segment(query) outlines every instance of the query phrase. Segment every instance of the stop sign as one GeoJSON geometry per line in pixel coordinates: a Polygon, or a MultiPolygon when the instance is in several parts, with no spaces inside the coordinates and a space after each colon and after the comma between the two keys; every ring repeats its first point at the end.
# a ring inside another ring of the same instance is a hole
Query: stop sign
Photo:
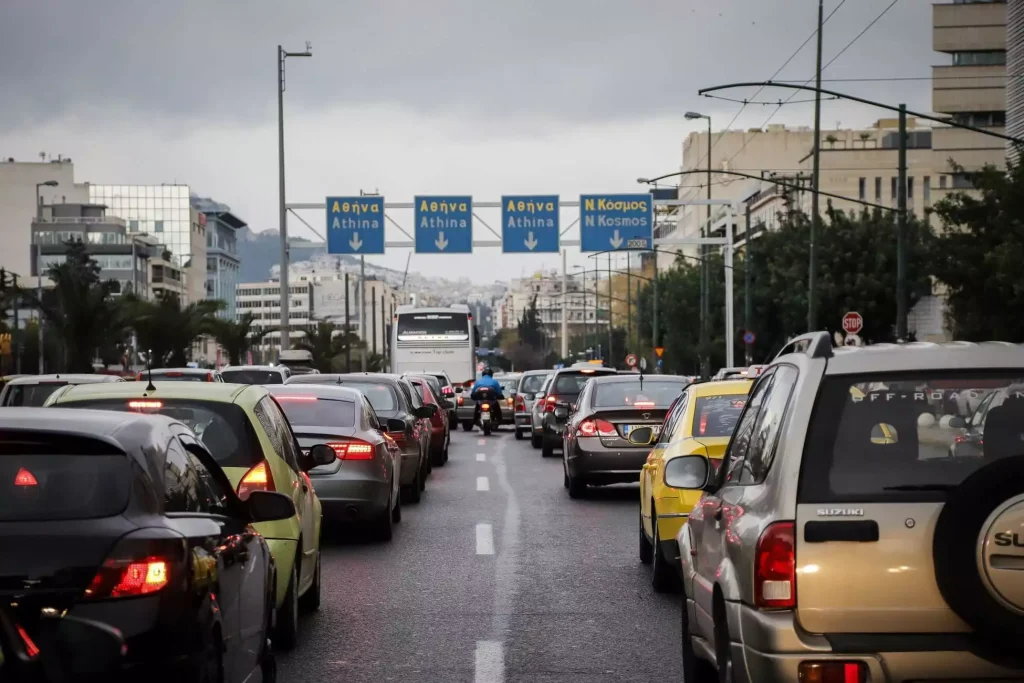
{"type": "Polygon", "coordinates": [[[857,312],[849,312],[844,315],[842,323],[844,332],[848,334],[858,334],[861,330],[863,326],[863,317],[857,312]]]}

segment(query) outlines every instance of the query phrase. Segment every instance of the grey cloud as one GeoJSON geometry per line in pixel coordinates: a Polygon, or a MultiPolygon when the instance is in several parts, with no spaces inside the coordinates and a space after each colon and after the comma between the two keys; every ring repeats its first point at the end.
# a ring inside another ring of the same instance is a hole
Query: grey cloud
{"type": "MultiPolygon", "coordinates": [[[[6,0],[0,10],[0,88],[6,102],[0,108],[0,128],[23,128],[73,114],[81,107],[107,107],[141,117],[228,121],[246,124],[274,117],[275,45],[300,51],[307,39],[313,42],[314,58],[288,61],[287,108],[314,109],[337,105],[390,105],[425,115],[450,116],[493,122],[539,119],[560,122],[638,119],[701,106],[695,90],[714,83],[766,78],[814,28],[814,3],[789,0],[546,0],[494,0],[270,1],[6,0]]],[[[921,0],[903,0],[826,74],[834,78],[887,75],[927,76],[930,62],[930,6],[921,0]]],[[[888,4],[887,0],[848,1],[826,30],[826,60],[888,4]]],[[[844,89],[894,101],[907,99],[927,107],[927,82],[842,84],[844,89]]],[[[805,77],[811,74],[813,42],[781,77],[805,77]]]]}

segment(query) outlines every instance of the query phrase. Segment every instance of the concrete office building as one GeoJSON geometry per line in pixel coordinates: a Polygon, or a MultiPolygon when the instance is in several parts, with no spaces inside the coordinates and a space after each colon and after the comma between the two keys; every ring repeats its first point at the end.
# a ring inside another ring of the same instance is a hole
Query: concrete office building
{"type": "Polygon", "coordinates": [[[236,289],[240,267],[240,261],[237,255],[237,232],[248,225],[243,220],[233,213],[228,205],[213,200],[191,195],[191,206],[202,214],[201,225],[205,220],[206,244],[206,298],[223,300],[227,307],[218,315],[229,320],[236,320],[236,289]]]}
{"type": "MultiPolygon", "coordinates": [[[[1006,41],[1006,72],[1016,77],[1008,78],[1006,82],[1006,132],[1015,137],[1024,138],[1024,78],[1019,77],[1024,71],[1024,0],[1008,0],[1006,7],[1006,41]]],[[[1007,143],[1008,154],[1016,159],[1018,155],[1013,146],[1007,143]]]]}
{"type": "MultiPolygon", "coordinates": [[[[266,332],[260,344],[254,346],[254,357],[258,351],[263,363],[274,361],[280,348],[280,302],[281,290],[279,281],[268,281],[253,283],[237,283],[235,291],[235,318],[240,319],[247,313],[254,315],[253,330],[260,333],[266,332]]],[[[313,320],[313,284],[307,283],[289,283],[290,302],[289,300],[290,335],[293,343],[303,337],[313,320]]]]}

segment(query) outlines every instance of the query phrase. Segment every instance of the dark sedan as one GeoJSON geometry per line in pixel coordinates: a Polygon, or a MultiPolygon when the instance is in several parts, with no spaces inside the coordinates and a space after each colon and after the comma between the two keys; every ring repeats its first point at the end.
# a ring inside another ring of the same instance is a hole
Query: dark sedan
{"type": "Polygon", "coordinates": [[[540,425],[542,457],[553,457],[555,447],[561,445],[565,426],[583,388],[591,379],[601,376],[617,376],[616,369],[586,364],[555,370],[551,377],[539,412],[541,419],[540,425]]]}
{"type": "Polygon", "coordinates": [[[379,419],[384,420],[396,419],[405,422],[405,430],[389,432],[401,450],[400,481],[404,502],[419,503],[425,486],[429,465],[430,419],[437,407],[423,405],[409,381],[397,375],[377,373],[351,373],[347,374],[317,374],[294,376],[286,382],[286,386],[305,384],[347,386],[358,390],[366,396],[379,419]]]}
{"type": "Polygon", "coordinates": [[[321,502],[325,521],[343,521],[365,526],[376,539],[386,541],[392,538],[392,524],[401,520],[401,507],[399,483],[400,451],[394,439],[387,434],[389,427],[401,433],[406,423],[394,419],[381,422],[364,394],[352,387],[310,384],[267,387],[282,408],[304,453],[316,444],[324,443],[333,448],[337,456],[335,462],[310,469],[308,475],[321,502]]]}
{"type": "Polygon", "coordinates": [[[565,428],[563,439],[564,483],[573,497],[579,497],[588,485],[602,485],[637,482],[651,446],[631,444],[627,438],[631,430],[643,426],[659,431],[669,407],[690,382],[688,377],[665,375],[627,375],[598,376],[588,382],[577,400],[577,407],[565,428]]]}
{"type": "Polygon", "coordinates": [[[450,428],[449,415],[444,401],[434,389],[438,382],[431,377],[409,375],[405,376],[419,393],[422,401],[425,405],[436,405],[437,409],[430,419],[431,428],[430,447],[431,464],[438,467],[442,467],[448,462],[450,439],[450,428]]]}
{"type": "Polygon", "coordinates": [[[269,635],[274,604],[275,568],[267,543],[253,528],[252,523],[286,519],[296,514],[291,499],[280,493],[256,491],[243,503],[212,456],[185,425],[168,417],[109,411],[53,408],[8,408],[0,416],[0,601],[14,607],[17,621],[30,639],[38,635],[46,614],[61,613],[106,624],[123,632],[128,649],[125,664],[130,681],[241,681],[272,678],[275,670],[269,635]]]}

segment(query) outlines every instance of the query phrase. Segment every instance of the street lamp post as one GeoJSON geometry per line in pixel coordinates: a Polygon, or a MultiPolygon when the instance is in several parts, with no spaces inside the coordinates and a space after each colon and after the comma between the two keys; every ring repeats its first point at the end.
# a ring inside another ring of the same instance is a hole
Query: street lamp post
{"type": "MultiPolygon", "coordinates": [[[[37,324],[38,332],[38,374],[43,374],[44,370],[45,352],[42,313],[41,308],[38,314],[38,320],[37,324]]],[[[40,305],[42,301],[42,257],[41,241],[37,230],[36,239],[36,259],[37,281],[37,300],[40,305]]],[[[59,185],[58,181],[53,180],[49,180],[44,182],[36,184],[36,213],[37,223],[42,221],[42,206],[39,189],[43,186],[52,187],[56,187],[59,185]]]]}
{"type": "MultiPolygon", "coordinates": [[[[700,248],[701,262],[701,290],[700,313],[700,365],[702,378],[707,379],[709,372],[708,364],[705,360],[707,340],[707,324],[709,313],[709,271],[706,264],[707,254],[707,246],[702,244],[700,248]]],[[[712,200],[711,174],[712,170],[712,122],[710,116],[691,111],[684,115],[687,120],[707,119],[708,125],[707,176],[707,199],[712,200]]],[[[712,213],[712,207],[710,202],[707,207],[707,222],[701,234],[705,237],[710,236],[712,213]]]]}
{"type": "Polygon", "coordinates": [[[286,52],[281,45],[277,45],[278,83],[279,180],[279,224],[281,247],[281,257],[279,281],[281,292],[280,305],[281,327],[280,336],[281,352],[290,348],[289,334],[290,332],[288,271],[290,260],[287,229],[286,206],[284,133],[283,110],[283,96],[285,88],[285,62],[287,57],[312,57],[311,44],[307,42],[305,52],[286,52]]]}

